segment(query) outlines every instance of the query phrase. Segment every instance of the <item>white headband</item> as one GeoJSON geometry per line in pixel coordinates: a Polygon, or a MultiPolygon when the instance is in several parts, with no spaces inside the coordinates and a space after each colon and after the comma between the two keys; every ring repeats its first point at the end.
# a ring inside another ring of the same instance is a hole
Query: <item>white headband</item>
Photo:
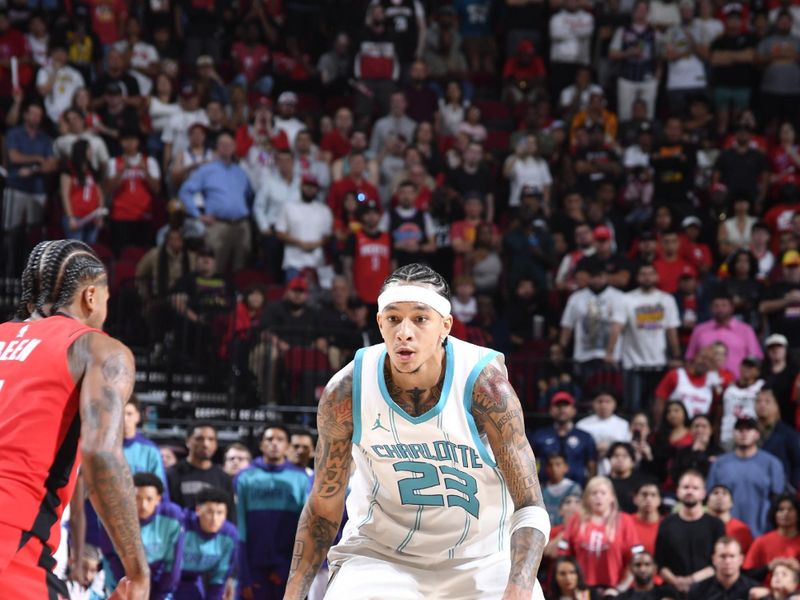
{"type": "Polygon", "coordinates": [[[451,303],[445,298],[429,287],[412,284],[399,284],[387,288],[378,298],[378,311],[381,312],[385,309],[387,305],[399,302],[413,302],[425,304],[429,306],[445,317],[451,314],[451,303]]]}

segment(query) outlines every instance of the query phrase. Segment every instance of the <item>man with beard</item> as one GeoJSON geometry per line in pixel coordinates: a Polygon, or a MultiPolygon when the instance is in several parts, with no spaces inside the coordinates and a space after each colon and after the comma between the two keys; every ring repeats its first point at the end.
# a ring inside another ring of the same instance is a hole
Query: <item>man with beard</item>
{"type": "Polygon", "coordinates": [[[325,203],[315,202],[319,192],[319,183],[314,175],[308,173],[302,176],[301,187],[301,202],[286,203],[275,227],[277,237],[284,245],[283,271],[288,282],[306,268],[317,269],[325,265],[325,254],[323,249],[333,232],[333,218],[331,210],[325,203]]]}
{"type": "Polygon", "coordinates": [[[660,574],[665,582],[685,594],[693,584],[713,576],[714,570],[711,564],[711,556],[716,540],[725,535],[725,527],[721,520],[705,513],[703,503],[705,496],[704,478],[698,471],[688,470],[679,479],[676,494],[681,506],[678,512],[667,516],[661,523],[656,540],[655,560],[660,567],[660,574]]]}
{"type": "Polygon", "coordinates": [[[668,357],[679,361],[680,355],[677,328],[680,323],[677,305],[672,295],[658,289],[658,273],[654,265],[640,264],[637,275],[638,288],[625,294],[625,305],[619,321],[615,320],[612,326],[607,353],[612,360],[613,356],[608,350],[613,351],[618,339],[622,335],[622,355],[625,408],[631,415],[643,407],[646,411],[654,391],[667,365],[668,357]]]}
{"type": "Polygon", "coordinates": [[[752,417],[742,416],[737,419],[734,426],[733,439],[735,449],[722,455],[712,464],[707,481],[709,489],[720,483],[729,489],[736,500],[731,512],[733,516],[745,522],[756,538],[767,530],[771,498],[785,490],[786,477],[782,463],[774,456],[758,447],[761,437],[758,421],[752,417]]]}
{"type": "Polygon", "coordinates": [[[646,551],[634,555],[629,566],[634,579],[630,588],[617,596],[617,600],[646,600],[679,599],[680,595],[674,587],[664,584],[657,586],[654,579],[656,574],[657,568],[652,555],[646,551]]]}
{"type": "MultiPolygon", "coordinates": [[[[621,320],[620,313],[625,297],[621,291],[608,285],[608,276],[601,263],[594,258],[586,261],[584,268],[588,274],[588,286],[573,293],[568,300],[561,321],[560,346],[567,348],[574,331],[575,337],[573,358],[582,375],[587,377],[603,365],[603,361],[608,356],[609,341],[612,323],[621,320]]],[[[610,348],[610,354],[614,361],[618,361],[620,357],[620,343],[610,348]]]]}

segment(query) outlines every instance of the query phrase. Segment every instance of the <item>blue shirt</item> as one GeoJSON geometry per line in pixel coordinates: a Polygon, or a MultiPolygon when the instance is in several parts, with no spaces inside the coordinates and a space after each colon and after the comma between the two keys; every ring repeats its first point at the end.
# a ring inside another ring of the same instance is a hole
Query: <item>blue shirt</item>
{"type": "Polygon", "coordinates": [[[235,526],[226,521],[220,531],[211,535],[201,529],[197,515],[194,511],[187,510],[185,514],[185,536],[183,548],[183,563],[180,584],[174,596],[174,600],[222,600],[226,581],[230,577],[236,561],[238,542],[238,534],[235,526]]]}
{"type": "Polygon", "coordinates": [[[782,421],[778,421],[769,436],[762,439],[761,449],[773,455],[782,463],[788,483],[797,490],[800,486],[800,435],[791,427],[782,421]]]}
{"type": "MultiPolygon", "coordinates": [[[[53,156],[52,140],[45,133],[40,130],[31,138],[24,127],[20,126],[10,129],[6,135],[5,144],[7,150],[15,150],[23,154],[47,157],[53,156]]],[[[19,177],[19,169],[26,166],[39,166],[39,163],[14,163],[9,160],[9,173],[7,183],[8,188],[30,193],[41,194],[46,192],[44,175],[37,174],[27,177],[19,177]]]]}
{"type": "Polygon", "coordinates": [[[452,7],[457,11],[459,18],[461,35],[466,38],[475,37],[482,37],[490,34],[490,22],[492,6],[492,0],[455,0],[452,7]]]}
{"type": "Polygon", "coordinates": [[[123,452],[130,469],[132,475],[142,472],[147,472],[157,475],[162,481],[164,485],[163,499],[169,500],[168,484],[162,458],[157,445],[140,433],[136,433],[132,438],[123,440],[123,452]]]}
{"type": "MultiPolygon", "coordinates": [[[[176,589],[180,578],[183,555],[184,533],[184,513],[180,506],[163,500],[148,519],[140,520],[141,533],[147,561],[151,571],[151,600],[171,600],[172,594],[176,589]]],[[[122,563],[106,533],[102,531],[100,548],[107,559],[104,563],[107,587],[114,589],[117,583],[124,575],[124,569],[122,563]]]]}
{"type": "Polygon", "coordinates": [[[759,449],[756,454],[749,458],[742,458],[731,452],[721,455],[712,465],[705,485],[709,491],[717,484],[723,484],[731,490],[733,501],[732,516],[746,523],[755,538],[768,530],[767,518],[771,502],[769,496],[783,493],[785,486],[785,478],[782,464],[777,458],[765,451],[759,449]]]}
{"type": "Polygon", "coordinates": [[[253,193],[249,180],[243,169],[234,163],[226,164],[222,161],[217,160],[203,165],[194,171],[190,177],[184,182],[179,191],[179,197],[186,209],[189,216],[198,217],[200,213],[194,201],[194,195],[198,193],[203,195],[205,204],[204,213],[217,218],[231,221],[247,218],[250,212],[247,201],[253,193]]]}
{"type": "Polygon", "coordinates": [[[594,440],[590,434],[586,432],[573,427],[564,437],[560,437],[553,426],[538,429],[529,435],[529,441],[540,465],[538,470],[540,479],[546,482],[546,472],[541,466],[545,461],[546,457],[552,454],[562,454],[566,458],[569,468],[566,477],[583,486],[587,479],[587,464],[591,461],[597,461],[597,452],[594,440]]]}
{"type": "Polygon", "coordinates": [[[286,461],[278,466],[268,465],[259,457],[251,466],[238,474],[234,483],[238,500],[237,512],[240,546],[241,584],[247,586],[250,582],[249,574],[252,569],[269,569],[279,574],[285,579],[288,575],[298,520],[310,492],[310,479],[304,470],[286,461]]]}

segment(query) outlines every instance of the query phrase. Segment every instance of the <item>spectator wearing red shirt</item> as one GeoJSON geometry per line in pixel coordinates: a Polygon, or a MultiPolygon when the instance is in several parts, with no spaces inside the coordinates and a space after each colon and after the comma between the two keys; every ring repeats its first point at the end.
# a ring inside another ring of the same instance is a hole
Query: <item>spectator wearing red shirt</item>
{"type": "Polygon", "coordinates": [[[345,197],[348,193],[363,194],[369,199],[377,199],[379,195],[377,188],[368,181],[366,177],[366,170],[367,164],[365,155],[359,153],[350,155],[348,160],[349,170],[348,175],[333,183],[328,194],[327,202],[335,218],[342,218],[344,211],[344,203],[345,197]]]}
{"type": "Polygon", "coordinates": [[[670,230],[663,233],[660,240],[660,256],[652,263],[659,275],[659,286],[663,291],[673,294],[678,291],[678,283],[684,268],[690,265],[679,255],[680,245],[680,240],[677,231],[670,230]]]}
{"type": "Polygon", "coordinates": [[[289,149],[289,140],[285,131],[277,129],[274,124],[271,100],[267,97],[260,97],[255,106],[251,123],[241,125],[235,133],[236,155],[241,158],[248,157],[248,153],[254,144],[276,150],[282,150],[289,149]]]}
{"type": "Polygon", "coordinates": [[[693,266],[695,270],[701,273],[707,273],[711,268],[713,264],[713,259],[711,251],[708,245],[700,241],[702,222],[698,217],[692,215],[684,218],[681,223],[681,227],[684,233],[680,246],[680,255],[686,262],[693,266]]]}
{"type": "Polygon", "coordinates": [[[796,143],[796,132],[794,126],[788,122],[784,122],[779,128],[779,143],[770,150],[769,155],[771,173],[770,180],[773,195],[777,193],[778,189],[787,184],[800,185],[800,148],[796,143]]]}
{"type": "Polygon", "coordinates": [[[655,546],[659,525],[662,519],[659,510],[661,503],[661,495],[658,485],[655,481],[644,481],[639,486],[634,495],[633,500],[637,510],[633,518],[633,523],[645,551],[651,555],[655,554],[655,546]]]}
{"type": "Polygon", "coordinates": [[[632,516],[620,512],[612,482],[604,477],[593,477],[587,484],[583,495],[581,511],[572,517],[567,526],[560,548],[563,555],[573,555],[584,572],[587,585],[604,589],[626,587],[630,584],[630,575],[627,568],[634,553],[643,550],[632,516]]]}
{"type": "Polygon", "coordinates": [[[233,44],[231,52],[237,74],[232,84],[245,84],[246,89],[252,89],[264,95],[269,95],[273,86],[273,78],[266,73],[270,60],[270,52],[266,45],[260,42],[260,27],[257,21],[251,19],[245,26],[244,39],[233,44]]]}
{"type": "Polygon", "coordinates": [[[725,535],[732,537],[738,541],[742,547],[742,551],[746,554],[753,542],[753,536],[747,524],[731,515],[731,510],[733,506],[733,499],[731,491],[725,486],[721,484],[717,484],[710,491],[707,500],[707,510],[709,514],[718,518],[725,524],[725,535]]]}
{"type": "Polygon", "coordinates": [[[330,164],[335,160],[341,159],[351,151],[350,137],[352,132],[353,120],[353,115],[351,110],[346,107],[341,107],[336,111],[333,122],[334,126],[331,130],[324,135],[320,143],[321,157],[326,163],[330,164]]]}
{"type": "Polygon", "coordinates": [[[404,91],[408,105],[407,114],[409,117],[418,123],[425,122],[433,122],[438,108],[438,97],[436,93],[430,86],[428,79],[427,67],[423,61],[418,60],[411,64],[409,72],[409,84],[405,87],[404,91]]]}
{"type": "Polygon", "coordinates": [[[714,404],[718,402],[722,380],[716,371],[713,371],[713,350],[710,346],[702,349],[693,358],[686,367],[679,367],[671,369],[665,374],[655,391],[655,400],[653,408],[653,416],[656,423],[660,423],[667,400],[673,400],[682,402],[690,418],[698,414],[709,414],[714,404]]]}
{"type": "Polygon", "coordinates": [[[91,13],[92,30],[103,45],[109,45],[119,40],[123,25],[127,19],[128,13],[127,3],[123,0],[87,0],[91,13]]]}
{"type": "Polygon", "coordinates": [[[800,559],[800,529],[799,525],[800,503],[796,497],[790,494],[782,494],[773,503],[770,509],[768,521],[774,529],[757,537],[753,542],[746,555],[743,568],[757,571],[751,572],[751,576],[767,580],[769,564],[776,558],[783,557],[800,559]]]}
{"type": "Polygon", "coordinates": [[[24,88],[33,80],[33,71],[30,65],[32,61],[28,44],[23,33],[11,27],[11,23],[7,12],[3,10],[0,14],[0,96],[7,97],[11,96],[12,90],[12,76],[10,66],[10,58],[16,57],[19,64],[19,87],[24,88]]]}
{"type": "Polygon", "coordinates": [[[350,234],[343,253],[343,265],[345,274],[359,298],[368,305],[376,305],[380,289],[391,271],[391,239],[388,233],[379,230],[381,214],[378,202],[371,198],[360,203],[357,212],[362,226],[360,231],[350,234]]]}
{"type": "Polygon", "coordinates": [[[515,104],[534,101],[537,93],[543,84],[546,74],[544,62],[537,54],[533,42],[529,40],[521,40],[518,45],[515,54],[506,59],[503,69],[503,78],[505,82],[504,93],[506,100],[515,104]]]}

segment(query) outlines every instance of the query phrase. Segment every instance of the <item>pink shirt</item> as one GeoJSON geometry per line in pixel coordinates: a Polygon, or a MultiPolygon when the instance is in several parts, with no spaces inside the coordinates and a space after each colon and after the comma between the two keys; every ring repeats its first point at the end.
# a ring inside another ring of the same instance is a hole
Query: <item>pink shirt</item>
{"type": "Polygon", "coordinates": [[[743,358],[751,356],[763,359],[763,352],[753,329],[748,325],[732,317],[726,325],[719,325],[713,319],[702,323],[696,326],[691,335],[686,352],[686,359],[690,360],[697,354],[700,349],[718,341],[726,345],[728,353],[724,367],[730,371],[738,378],[740,364],[743,358]]]}

